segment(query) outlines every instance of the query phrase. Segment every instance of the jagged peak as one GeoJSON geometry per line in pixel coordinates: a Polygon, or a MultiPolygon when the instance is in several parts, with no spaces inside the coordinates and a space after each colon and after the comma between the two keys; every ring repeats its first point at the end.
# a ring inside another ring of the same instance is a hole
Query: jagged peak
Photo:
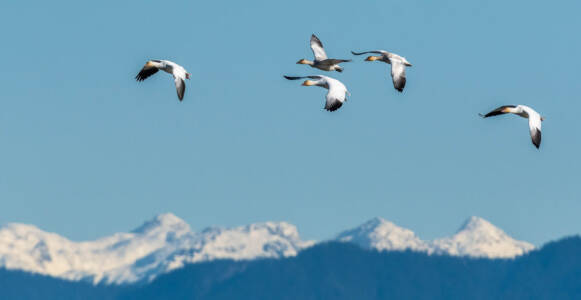
{"type": "Polygon", "coordinates": [[[141,234],[157,230],[178,231],[191,231],[190,227],[185,221],[171,213],[164,213],[156,216],[150,220],[146,221],[144,224],[137,228],[131,232],[141,234]]]}
{"type": "Polygon", "coordinates": [[[502,230],[486,220],[480,217],[472,216],[466,220],[454,236],[437,239],[432,242],[433,251],[436,253],[446,253],[452,255],[497,258],[511,258],[525,253],[535,248],[532,244],[514,239],[502,230]]]}
{"type": "Polygon", "coordinates": [[[401,227],[383,218],[379,217],[375,217],[356,227],[342,232],[338,235],[340,236],[346,233],[353,233],[357,232],[362,233],[376,232],[381,231],[379,232],[387,233],[395,231],[404,231],[409,232],[413,234],[411,230],[401,227]]]}
{"type": "Polygon", "coordinates": [[[389,221],[379,217],[375,217],[355,228],[341,232],[336,238],[339,241],[356,243],[365,248],[374,248],[378,250],[397,250],[412,249],[422,251],[427,249],[426,244],[416,236],[414,232],[408,229],[399,226],[389,221]]]}
{"type": "Polygon", "coordinates": [[[484,230],[495,230],[502,231],[502,230],[483,218],[475,216],[470,216],[464,223],[457,232],[467,231],[484,230]]]}

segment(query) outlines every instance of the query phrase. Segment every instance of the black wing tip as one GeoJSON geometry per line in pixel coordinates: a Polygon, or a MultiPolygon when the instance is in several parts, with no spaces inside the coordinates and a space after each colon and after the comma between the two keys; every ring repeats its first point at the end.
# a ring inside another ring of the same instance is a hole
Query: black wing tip
{"type": "Polygon", "coordinates": [[[333,112],[339,109],[343,104],[342,102],[338,101],[337,102],[332,104],[333,105],[325,106],[325,110],[330,111],[328,112],[333,112]]]}
{"type": "Polygon", "coordinates": [[[182,79],[180,79],[180,85],[178,86],[176,86],[177,95],[180,102],[183,100],[186,88],[185,81],[182,79]]]}
{"type": "Polygon", "coordinates": [[[531,135],[533,145],[538,149],[539,149],[541,142],[541,135],[542,137],[541,131],[537,129],[532,136],[531,135]]]}
{"type": "Polygon", "coordinates": [[[313,33],[311,37],[311,41],[315,41],[322,49],[323,47],[322,42],[320,40],[317,36],[313,33]]]}
{"type": "Polygon", "coordinates": [[[343,72],[343,69],[342,68],[338,68],[334,71],[340,72],[339,73],[343,72]]]}
{"type": "Polygon", "coordinates": [[[394,81],[394,88],[401,93],[404,89],[406,84],[406,80],[405,77],[397,81],[394,81]]]}
{"type": "Polygon", "coordinates": [[[138,81],[143,81],[154,74],[158,72],[158,69],[156,68],[144,68],[136,75],[135,79],[138,81]]]}

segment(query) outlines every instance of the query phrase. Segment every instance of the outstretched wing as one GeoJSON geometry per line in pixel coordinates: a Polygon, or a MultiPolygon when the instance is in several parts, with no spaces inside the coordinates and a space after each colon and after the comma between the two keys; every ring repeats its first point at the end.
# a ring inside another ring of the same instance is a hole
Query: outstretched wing
{"type": "Polygon", "coordinates": [[[388,53],[387,51],[381,50],[371,50],[373,51],[359,52],[360,53],[352,51],[350,52],[354,55],[360,55],[372,53],[377,54],[387,55],[388,53]]]}
{"type": "Polygon", "coordinates": [[[332,112],[338,110],[343,104],[344,103],[335,98],[327,96],[326,98],[325,109],[326,110],[332,112]]]}
{"type": "Polygon", "coordinates": [[[177,76],[174,80],[175,82],[177,93],[179,100],[182,101],[184,96],[185,90],[185,83],[183,79],[178,77],[177,76]]]}
{"type": "Polygon", "coordinates": [[[330,64],[331,65],[333,65],[345,62],[351,62],[351,60],[349,59],[327,59],[323,62],[330,64]]]}
{"type": "Polygon", "coordinates": [[[319,61],[327,59],[327,56],[320,40],[313,33],[310,40],[310,46],[313,52],[316,61],[319,61]]]}
{"type": "Polygon", "coordinates": [[[148,63],[146,63],[139,73],[138,73],[136,77],[135,77],[137,81],[142,81],[149,77],[158,72],[158,68],[150,65],[149,61],[148,63]]]}
{"type": "Polygon", "coordinates": [[[327,78],[328,92],[326,98],[325,109],[329,111],[335,111],[340,108],[347,99],[346,98],[347,89],[342,83],[335,79],[327,78]]]}
{"type": "Polygon", "coordinates": [[[513,105],[505,105],[500,107],[499,107],[488,113],[484,115],[480,114],[479,115],[484,118],[495,116],[508,113],[510,112],[505,109],[510,108],[514,108],[517,106],[513,105]]]}
{"type": "Polygon", "coordinates": [[[540,115],[537,113],[532,114],[534,113],[529,112],[529,126],[531,138],[533,143],[537,149],[540,147],[541,141],[541,123],[542,123],[540,115]]]}
{"type": "Polygon", "coordinates": [[[313,79],[320,79],[323,77],[319,76],[314,76],[316,75],[310,76],[289,76],[283,75],[283,77],[289,80],[296,80],[308,78],[313,79]]]}
{"type": "Polygon", "coordinates": [[[400,92],[402,92],[405,86],[406,82],[405,66],[401,61],[397,61],[393,60],[391,64],[391,74],[394,87],[394,88],[400,92]]]}

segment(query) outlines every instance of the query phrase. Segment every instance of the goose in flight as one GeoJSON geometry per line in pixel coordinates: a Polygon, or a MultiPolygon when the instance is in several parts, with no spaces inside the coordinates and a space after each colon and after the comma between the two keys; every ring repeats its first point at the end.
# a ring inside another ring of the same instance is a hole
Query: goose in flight
{"type": "Polygon", "coordinates": [[[498,108],[484,115],[480,114],[479,115],[484,118],[495,116],[503,114],[510,113],[529,119],[529,126],[532,142],[537,149],[538,149],[541,143],[541,122],[545,120],[540,114],[531,108],[527,106],[523,105],[506,105],[498,108]]]}
{"type": "Polygon", "coordinates": [[[138,81],[142,81],[161,70],[173,75],[178,97],[181,102],[184,96],[185,90],[185,79],[190,79],[190,74],[181,66],[173,62],[166,60],[149,60],[144,66],[135,78],[138,81]]]}
{"type": "Polygon", "coordinates": [[[344,84],[337,80],[329,77],[320,75],[312,76],[302,76],[298,77],[288,76],[285,75],[284,78],[291,80],[297,80],[306,78],[310,78],[303,82],[302,86],[319,86],[329,90],[328,91],[326,97],[325,109],[332,112],[340,108],[346,100],[346,94],[350,94],[344,84]]]}
{"type": "Polygon", "coordinates": [[[374,61],[378,60],[386,63],[391,64],[391,74],[393,82],[394,88],[400,92],[404,89],[406,82],[405,66],[411,67],[412,65],[403,57],[393,53],[388,52],[384,50],[375,50],[373,51],[368,51],[359,53],[351,51],[353,55],[361,55],[369,53],[382,54],[378,56],[368,56],[364,61],[374,61]]]}
{"type": "Polygon", "coordinates": [[[328,59],[322,44],[320,40],[313,34],[312,35],[310,41],[310,46],[313,52],[315,59],[314,61],[310,61],[305,59],[298,60],[297,64],[305,64],[318,69],[326,71],[333,71],[342,72],[343,68],[337,64],[350,61],[352,60],[338,59],[328,59]]]}

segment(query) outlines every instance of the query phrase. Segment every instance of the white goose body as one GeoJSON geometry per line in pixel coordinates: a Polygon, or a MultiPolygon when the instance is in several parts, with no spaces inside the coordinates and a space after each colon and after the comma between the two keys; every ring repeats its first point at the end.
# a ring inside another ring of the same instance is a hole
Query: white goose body
{"type": "Polygon", "coordinates": [[[381,61],[391,65],[391,75],[394,87],[394,88],[400,92],[402,92],[405,86],[406,82],[406,77],[405,68],[412,66],[405,57],[383,50],[372,50],[374,51],[369,51],[357,53],[352,51],[352,54],[356,55],[360,55],[368,53],[372,53],[381,54],[380,56],[370,56],[366,58],[366,61],[381,61]]]}
{"type": "Polygon", "coordinates": [[[190,78],[190,74],[181,66],[171,61],[165,60],[149,60],[144,66],[141,70],[136,77],[136,81],[142,81],[161,70],[172,75],[175,83],[178,97],[179,100],[182,101],[184,96],[185,90],[185,80],[190,78]]]}
{"type": "Polygon", "coordinates": [[[483,118],[494,116],[503,114],[510,113],[517,115],[524,118],[528,118],[529,122],[529,129],[533,145],[538,149],[541,143],[541,126],[544,119],[540,114],[530,107],[523,105],[505,105],[498,108],[484,115],[480,114],[483,118]]]}
{"type": "Polygon", "coordinates": [[[343,68],[339,64],[339,63],[352,61],[351,60],[339,59],[329,59],[323,47],[322,42],[313,33],[310,40],[310,46],[314,56],[314,61],[310,61],[305,59],[298,60],[297,64],[305,64],[318,69],[326,71],[333,71],[342,72],[343,68]]]}
{"type": "Polygon", "coordinates": [[[313,76],[301,76],[297,77],[289,76],[283,76],[289,80],[297,80],[307,78],[315,80],[305,80],[302,85],[305,86],[319,86],[329,90],[326,95],[325,109],[329,111],[334,111],[340,108],[347,99],[346,97],[349,92],[344,84],[338,80],[333,78],[321,75],[315,75],[313,76]]]}

